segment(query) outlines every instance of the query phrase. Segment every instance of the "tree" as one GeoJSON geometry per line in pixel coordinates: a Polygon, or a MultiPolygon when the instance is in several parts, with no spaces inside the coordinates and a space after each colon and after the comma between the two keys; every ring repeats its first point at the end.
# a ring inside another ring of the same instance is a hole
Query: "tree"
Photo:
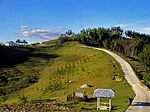
{"type": "Polygon", "coordinates": [[[132,34],[133,32],[129,30],[125,31],[125,33],[126,37],[131,38],[132,38],[132,34]]]}
{"type": "Polygon", "coordinates": [[[118,38],[120,39],[113,40],[113,50],[119,52],[123,54],[127,54],[125,55],[129,54],[129,47],[128,47],[130,40],[126,38],[118,38]]]}
{"type": "Polygon", "coordinates": [[[127,37],[132,38],[141,37],[141,34],[137,32],[129,30],[125,31],[126,38],[127,37]]]}
{"type": "Polygon", "coordinates": [[[145,48],[143,50],[139,55],[141,62],[143,62],[148,68],[150,65],[150,44],[143,47],[145,48]]]}
{"type": "Polygon", "coordinates": [[[67,36],[72,36],[74,33],[73,34],[72,30],[68,30],[66,33],[67,36]]]}
{"type": "Polygon", "coordinates": [[[21,41],[22,40],[18,39],[17,38],[16,43],[21,43],[21,41]]]}
{"type": "Polygon", "coordinates": [[[89,35],[90,29],[84,30],[86,29],[84,29],[80,31],[79,38],[81,39],[79,39],[82,44],[90,45],[91,41],[90,43],[90,36],[89,35]]]}
{"type": "Polygon", "coordinates": [[[25,40],[23,40],[23,43],[29,43],[25,40]]]}
{"type": "Polygon", "coordinates": [[[111,34],[110,29],[102,28],[98,28],[99,42],[100,45],[98,46],[101,47],[110,48],[110,46],[109,46],[111,42],[111,34]]]}
{"type": "Polygon", "coordinates": [[[120,38],[122,36],[123,32],[124,31],[120,28],[122,27],[112,27],[111,30],[111,35],[113,38],[114,39],[120,38]]]}
{"type": "Polygon", "coordinates": [[[133,57],[138,54],[138,49],[141,45],[142,41],[142,39],[138,37],[134,38],[132,38],[130,42],[131,52],[131,56],[133,57]]]}
{"type": "Polygon", "coordinates": [[[110,42],[109,41],[105,41],[105,40],[109,40],[110,38],[110,31],[111,30],[107,29],[100,27],[101,28],[96,29],[98,28],[90,29],[91,28],[84,30],[86,29],[81,30],[79,37],[82,44],[83,42],[84,44],[93,46],[98,47],[104,47],[104,45],[108,46],[106,45],[110,42]]]}

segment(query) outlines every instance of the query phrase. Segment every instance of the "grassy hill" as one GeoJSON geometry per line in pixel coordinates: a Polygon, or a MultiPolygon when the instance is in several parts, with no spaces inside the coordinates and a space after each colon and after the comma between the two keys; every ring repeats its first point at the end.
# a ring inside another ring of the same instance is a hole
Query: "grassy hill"
{"type": "MultiPolygon", "coordinates": [[[[80,102],[76,101],[70,102],[66,102],[66,97],[72,93],[72,91],[81,91],[80,86],[84,84],[89,84],[93,85],[93,87],[85,89],[86,94],[87,93],[88,97],[93,98],[93,91],[97,88],[111,88],[116,92],[116,96],[113,100],[113,110],[118,112],[122,112],[128,107],[129,103],[129,98],[133,98],[134,94],[131,88],[124,78],[123,73],[120,66],[112,57],[101,51],[81,47],[78,43],[74,42],[65,43],[60,45],[55,45],[43,47],[25,48],[12,48],[16,50],[9,54],[14,56],[20,56],[16,58],[11,59],[25,59],[20,61],[16,63],[13,63],[17,61],[15,61],[8,66],[4,65],[1,65],[1,76],[6,77],[6,82],[2,82],[1,89],[6,94],[1,94],[1,96],[6,96],[6,98],[1,104],[21,103],[22,99],[18,96],[23,96],[29,101],[48,99],[54,100],[55,99],[60,103],[68,106],[77,111],[80,110],[91,110],[96,109],[96,101],[92,102],[80,102]],[[18,88],[13,90],[12,88],[18,88]],[[6,76],[11,74],[11,76],[6,76]]],[[[3,52],[1,54],[8,54],[3,52]]],[[[103,99],[104,101],[107,99],[103,99]]]]}

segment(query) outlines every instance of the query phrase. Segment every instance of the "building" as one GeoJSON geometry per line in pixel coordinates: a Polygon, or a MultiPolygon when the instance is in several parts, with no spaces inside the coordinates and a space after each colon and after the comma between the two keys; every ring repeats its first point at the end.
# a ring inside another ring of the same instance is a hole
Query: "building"
{"type": "Polygon", "coordinates": [[[11,41],[7,42],[6,41],[5,46],[17,46],[17,44],[15,42],[11,41]]]}
{"type": "Polygon", "coordinates": [[[28,45],[28,41],[27,43],[24,39],[23,41],[19,39],[16,41],[16,44],[19,46],[23,46],[28,45]]]}
{"type": "Polygon", "coordinates": [[[28,44],[28,42],[17,42],[16,45],[21,46],[29,45],[28,44]]]}

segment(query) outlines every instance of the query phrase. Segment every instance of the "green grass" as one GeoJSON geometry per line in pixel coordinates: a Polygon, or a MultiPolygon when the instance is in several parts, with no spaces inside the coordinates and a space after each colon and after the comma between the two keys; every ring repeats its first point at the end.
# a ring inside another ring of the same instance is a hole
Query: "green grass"
{"type": "MultiPolygon", "coordinates": [[[[93,91],[97,88],[110,88],[114,90],[116,94],[115,98],[113,100],[113,107],[114,111],[121,112],[122,112],[128,107],[129,103],[128,99],[134,97],[134,94],[131,88],[127,82],[124,78],[123,73],[120,66],[112,57],[105,53],[101,51],[81,47],[78,43],[72,42],[70,43],[66,43],[62,45],[55,45],[43,48],[39,47],[40,51],[40,52],[48,54],[56,54],[59,56],[57,57],[49,60],[45,66],[44,67],[44,68],[39,71],[39,78],[38,82],[33,84],[28,87],[15,92],[14,92],[8,96],[8,100],[2,103],[5,104],[19,103],[20,101],[18,97],[20,95],[24,95],[29,99],[27,100],[44,99],[55,99],[62,103],[66,104],[70,106],[75,110],[95,110],[96,108],[96,102],[89,102],[91,103],[83,102],[70,103],[66,102],[66,97],[74,91],[81,91],[80,86],[87,83],[93,85],[93,87],[91,88],[85,89],[86,94],[87,92],[88,97],[93,97],[93,91]],[[123,80],[119,81],[112,80],[114,76],[117,76],[123,80]],[[74,83],[69,83],[70,79],[74,83]]],[[[22,69],[22,71],[26,71],[25,68],[21,68],[21,65],[16,67],[22,69]]]]}

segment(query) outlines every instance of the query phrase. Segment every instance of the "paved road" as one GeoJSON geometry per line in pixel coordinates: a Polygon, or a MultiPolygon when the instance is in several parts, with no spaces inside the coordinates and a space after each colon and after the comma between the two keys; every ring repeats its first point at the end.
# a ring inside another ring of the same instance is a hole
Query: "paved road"
{"type": "Polygon", "coordinates": [[[126,111],[127,112],[150,112],[150,91],[144,84],[140,82],[133,70],[129,63],[127,62],[123,59],[114,53],[108,50],[104,49],[89,47],[91,48],[99,50],[101,50],[107,53],[113,57],[119,62],[122,67],[122,69],[125,75],[125,77],[128,82],[132,87],[136,95],[135,98],[134,98],[132,103],[131,106],[130,105],[126,111]]]}

